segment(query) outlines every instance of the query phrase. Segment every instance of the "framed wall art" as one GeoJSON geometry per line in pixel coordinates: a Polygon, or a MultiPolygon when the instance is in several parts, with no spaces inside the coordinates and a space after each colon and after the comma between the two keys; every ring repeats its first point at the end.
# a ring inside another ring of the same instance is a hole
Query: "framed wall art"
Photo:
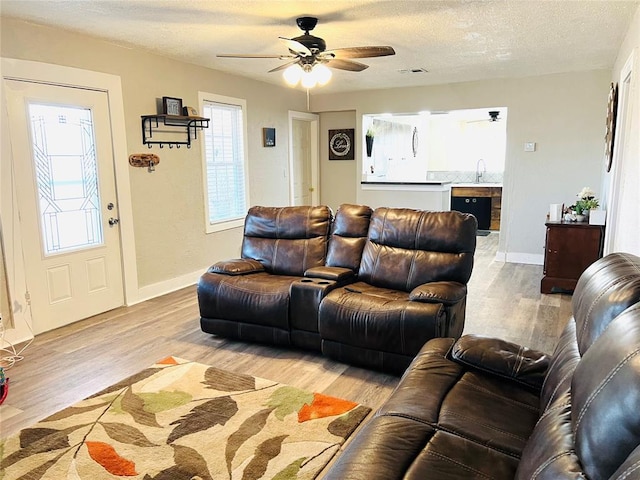
{"type": "Polygon", "coordinates": [[[266,147],[275,147],[276,145],[276,129],[274,128],[270,128],[266,127],[268,128],[263,128],[263,146],[266,147]]]}
{"type": "Polygon", "coordinates": [[[354,129],[339,129],[335,130],[329,130],[328,132],[329,160],[354,160],[355,156],[354,151],[354,129]]]}
{"type": "Polygon", "coordinates": [[[163,114],[170,115],[179,116],[183,115],[182,99],[178,98],[170,97],[162,97],[163,114]]]}

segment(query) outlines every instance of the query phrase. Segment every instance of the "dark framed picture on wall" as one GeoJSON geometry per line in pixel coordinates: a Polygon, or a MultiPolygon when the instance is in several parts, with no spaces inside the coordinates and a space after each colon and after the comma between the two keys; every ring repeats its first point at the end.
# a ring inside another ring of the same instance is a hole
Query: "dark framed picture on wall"
{"type": "Polygon", "coordinates": [[[270,128],[266,127],[268,128],[263,128],[263,146],[266,147],[275,147],[276,145],[276,129],[274,128],[270,128]]]}
{"type": "Polygon", "coordinates": [[[354,129],[337,129],[328,131],[329,160],[354,160],[355,156],[354,151],[354,129]]]}

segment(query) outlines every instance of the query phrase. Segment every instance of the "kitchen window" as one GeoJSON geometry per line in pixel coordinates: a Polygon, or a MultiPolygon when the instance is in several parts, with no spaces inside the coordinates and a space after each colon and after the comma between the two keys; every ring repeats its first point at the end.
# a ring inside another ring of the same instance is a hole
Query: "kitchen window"
{"type": "Polygon", "coordinates": [[[246,156],[246,100],[199,92],[203,117],[210,118],[210,127],[204,130],[203,140],[203,169],[205,200],[206,232],[210,233],[231,228],[242,226],[249,205],[248,166],[246,156]]]}

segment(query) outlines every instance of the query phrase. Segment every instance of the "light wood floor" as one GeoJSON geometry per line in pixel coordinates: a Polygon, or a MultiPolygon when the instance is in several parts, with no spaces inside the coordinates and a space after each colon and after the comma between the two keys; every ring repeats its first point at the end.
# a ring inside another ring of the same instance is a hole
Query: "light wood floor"
{"type": "MultiPolygon", "coordinates": [[[[0,409],[0,439],[5,437],[130,375],[167,356],[172,355],[234,371],[254,375],[295,386],[356,401],[377,409],[389,395],[398,381],[397,377],[341,364],[324,358],[319,354],[227,340],[201,332],[195,290],[194,285],[131,307],[123,307],[38,336],[25,353],[25,359],[6,372],[11,381],[8,397],[0,409]]],[[[494,262],[498,239],[497,232],[485,237],[479,237],[474,270],[469,286],[465,332],[501,337],[531,347],[550,352],[560,331],[570,316],[570,295],[540,295],[539,290],[543,267],[494,262]]]]}

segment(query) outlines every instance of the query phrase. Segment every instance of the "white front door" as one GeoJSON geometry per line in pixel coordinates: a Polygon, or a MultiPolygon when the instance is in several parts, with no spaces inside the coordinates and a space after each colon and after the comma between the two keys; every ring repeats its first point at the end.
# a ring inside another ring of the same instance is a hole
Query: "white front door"
{"type": "Polygon", "coordinates": [[[117,307],[124,304],[123,280],[110,118],[107,93],[99,91],[12,80],[4,80],[8,112],[14,179],[16,185],[27,287],[31,305],[34,333],[38,334],[117,307]]]}

